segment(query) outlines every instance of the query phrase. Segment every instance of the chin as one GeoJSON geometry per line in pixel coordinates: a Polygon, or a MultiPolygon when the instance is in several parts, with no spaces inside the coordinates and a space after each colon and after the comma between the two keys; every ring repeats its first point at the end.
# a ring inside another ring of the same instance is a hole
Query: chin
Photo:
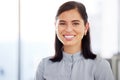
{"type": "Polygon", "coordinates": [[[67,43],[67,42],[62,45],[67,46],[73,46],[75,44],[69,43],[67,43]]]}

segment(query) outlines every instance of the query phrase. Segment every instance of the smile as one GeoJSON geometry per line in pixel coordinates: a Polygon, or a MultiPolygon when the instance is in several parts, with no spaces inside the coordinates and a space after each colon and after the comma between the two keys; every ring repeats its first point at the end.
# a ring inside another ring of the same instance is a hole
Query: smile
{"type": "Polygon", "coordinates": [[[70,40],[74,38],[76,36],[72,35],[66,35],[68,36],[64,35],[64,38],[68,40],[70,40]]]}

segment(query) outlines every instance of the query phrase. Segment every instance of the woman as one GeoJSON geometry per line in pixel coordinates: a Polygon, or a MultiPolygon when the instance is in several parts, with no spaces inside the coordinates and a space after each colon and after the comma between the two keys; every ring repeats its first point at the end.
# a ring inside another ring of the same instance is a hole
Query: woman
{"type": "Polygon", "coordinates": [[[36,76],[36,80],[114,80],[113,76],[109,63],[105,60],[100,57],[96,56],[91,50],[90,45],[90,39],[88,18],[85,7],[82,3],[77,2],[73,1],[69,1],[60,6],[60,7],[58,10],[56,17],[56,21],[55,25],[56,27],[55,46],[55,53],[54,57],[48,57],[43,59],[40,63],[37,70],[36,76]]]}

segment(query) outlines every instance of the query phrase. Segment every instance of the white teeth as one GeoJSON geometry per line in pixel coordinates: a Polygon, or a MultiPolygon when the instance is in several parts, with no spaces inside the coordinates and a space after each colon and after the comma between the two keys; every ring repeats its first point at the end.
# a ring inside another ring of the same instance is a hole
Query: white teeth
{"type": "Polygon", "coordinates": [[[66,38],[70,38],[68,39],[75,37],[73,36],[64,36],[66,38]]]}

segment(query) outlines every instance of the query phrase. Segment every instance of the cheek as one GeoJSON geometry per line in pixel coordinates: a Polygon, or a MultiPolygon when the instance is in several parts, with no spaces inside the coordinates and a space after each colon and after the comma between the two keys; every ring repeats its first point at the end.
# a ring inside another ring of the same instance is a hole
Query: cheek
{"type": "Polygon", "coordinates": [[[82,29],[78,30],[77,32],[79,39],[82,39],[84,35],[85,31],[82,29]]]}
{"type": "Polygon", "coordinates": [[[56,32],[60,34],[65,30],[62,28],[58,27],[56,31],[56,32]]]}
{"type": "Polygon", "coordinates": [[[84,28],[80,27],[82,28],[76,29],[76,32],[81,35],[84,34],[85,31],[84,28]]]}
{"type": "Polygon", "coordinates": [[[60,29],[56,29],[56,33],[58,37],[59,38],[60,38],[62,31],[60,29]]]}

